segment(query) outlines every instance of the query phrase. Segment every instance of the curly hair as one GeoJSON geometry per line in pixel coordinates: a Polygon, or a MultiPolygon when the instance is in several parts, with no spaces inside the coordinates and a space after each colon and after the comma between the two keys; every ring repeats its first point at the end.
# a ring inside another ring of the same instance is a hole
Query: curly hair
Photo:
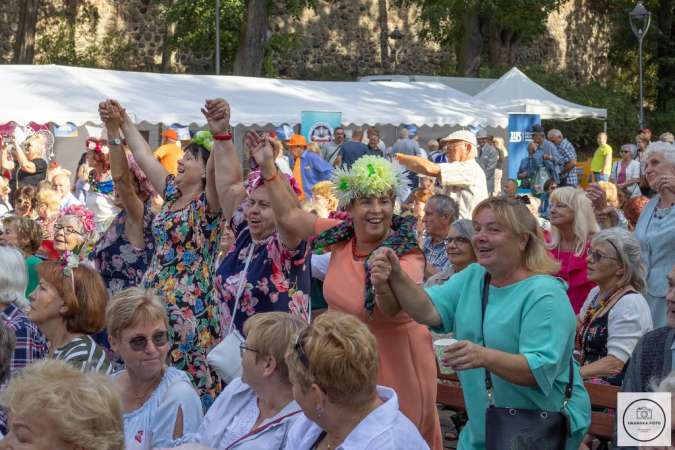
{"type": "Polygon", "coordinates": [[[28,243],[19,247],[19,249],[28,255],[34,255],[40,247],[43,241],[44,233],[41,226],[35,221],[29,218],[25,218],[17,216],[7,216],[2,219],[3,226],[8,226],[9,225],[15,227],[19,236],[19,242],[20,242],[27,238],[28,239],[28,243]]]}
{"type": "Polygon", "coordinates": [[[38,421],[42,431],[47,430],[66,445],[87,450],[124,450],[124,427],[122,403],[115,383],[108,376],[95,372],[82,373],[65,362],[52,359],[31,364],[16,375],[0,397],[0,404],[4,409],[20,416],[38,421]]]}

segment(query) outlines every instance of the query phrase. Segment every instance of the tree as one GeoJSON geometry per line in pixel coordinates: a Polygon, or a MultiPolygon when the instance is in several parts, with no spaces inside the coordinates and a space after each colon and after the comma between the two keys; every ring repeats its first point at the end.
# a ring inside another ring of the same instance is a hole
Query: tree
{"type": "Polygon", "coordinates": [[[514,51],[521,44],[532,40],[543,33],[548,16],[562,4],[564,0],[394,0],[394,7],[420,7],[420,14],[418,20],[423,26],[420,35],[424,40],[437,42],[442,45],[450,45],[455,47],[457,56],[457,65],[456,72],[458,76],[477,77],[482,62],[484,41],[488,40],[490,66],[495,68],[506,62],[512,65],[514,51]]]}
{"type": "Polygon", "coordinates": [[[20,64],[33,64],[36,31],[38,14],[39,0],[22,0],[20,8],[19,22],[14,49],[13,63],[20,64]]]}

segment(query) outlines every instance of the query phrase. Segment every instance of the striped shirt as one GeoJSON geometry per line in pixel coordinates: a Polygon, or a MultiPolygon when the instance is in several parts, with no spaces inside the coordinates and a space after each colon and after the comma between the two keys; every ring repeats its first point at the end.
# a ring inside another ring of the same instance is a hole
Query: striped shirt
{"type": "Polygon", "coordinates": [[[58,360],[62,360],[68,362],[74,367],[82,372],[93,371],[98,371],[108,375],[112,372],[112,366],[101,346],[100,348],[90,336],[86,335],[75,339],[66,345],[55,350],[53,358],[58,360]]]}

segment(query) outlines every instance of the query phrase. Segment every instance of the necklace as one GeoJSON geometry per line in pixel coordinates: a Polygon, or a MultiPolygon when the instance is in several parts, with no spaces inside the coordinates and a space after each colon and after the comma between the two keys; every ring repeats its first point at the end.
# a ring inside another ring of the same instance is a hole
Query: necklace
{"type": "Polygon", "coordinates": [[[357,241],[356,237],[355,235],[352,241],[352,252],[355,258],[360,261],[365,260],[368,256],[370,254],[359,254],[356,249],[357,241]]]}
{"type": "Polygon", "coordinates": [[[254,245],[258,246],[262,245],[266,245],[271,239],[274,236],[272,235],[271,235],[267,237],[267,238],[259,240],[252,238],[252,241],[254,245]]]}
{"type": "MultiPolygon", "coordinates": [[[[571,276],[570,274],[571,260],[574,253],[574,248],[572,248],[570,252],[570,255],[568,260],[567,269],[567,281],[568,285],[570,284],[571,276]]],[[[562,265],[561,248],[562,239],[561,238],[561,242],[559,242],[557,250],[558,250],[558,255],[559,261],[562,265]]]]}
{"type": "Polygon", "coordinates": [[[668,208],[667,208],[665,213],[661,214],[657,214],[657,211],[659,206],[659,202],[657,202],[653,211],[653,217],[656,218],[660,220],[664,218],[665,216],[669,215],[672,209],[675,205],[675,202],[672,202],[668,208]]]}
{"type": "Polygon", "coordinates": [[[163,376],[163,375],[160,371],[160,374],[159,381],[152,383],[148,389],[140,396],[138,396],[132,387],[130,377],[128,377],[128,385],[131,392],[137,401],[138,400],[141,407],[144,405],[145,401],[143,400],[150,390],[154,388],[161,380],[163,376]]]}
{"type": "Polygon", "coordinates": [[[628,284],[627,283],[617,287],[612,291],[603,297],[599,304],[595,304],[600,293],[599,289],[593,300],[588,307],[581,326],[579,334],[577,336],[577,342],[574,344],[576,349],[581,352],[581,361],[583,362],[585,355],[585,342],[592,323],[595,319],[613,299],[617,297],[619,293],[623,291],[628,284]]]}

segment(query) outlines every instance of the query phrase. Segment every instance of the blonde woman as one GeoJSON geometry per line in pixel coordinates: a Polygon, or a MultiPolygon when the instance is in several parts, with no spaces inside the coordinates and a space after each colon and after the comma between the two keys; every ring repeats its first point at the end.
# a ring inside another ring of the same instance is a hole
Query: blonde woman
{"type": "Polygon", "coordinates": [[[498,151],[499,157],[497,167],[495,170],[494,183],[494,190],[492,195],[496,196],[501,194],[502,188],[503,166],[504,162],[508,155],[508,152],[505,147],[503,138],[499,137],[494,137],[493,141],[493,145],[498,151]]]}
{"type": "Polygon", "coordinates": [[[317,203],[321,205],[329,211],[336,211],[338,206],[338,201],[336,197],[332,194],[333,185],[328,181],[322,181],[315,184],[312,188],[312,200],[317,203]]]}
{"type": "Polygon", "coordinates": [[[12,156],[12,161],[9,157],[7,147],[3,147],[0,157],[2,168],[6,170],[12,171],[12,187],[14,192],[19,186],[28,185],[36,187],[38,183],[46,178],[47,166],[47,162],[43,159],[45,148],[44,136],[40,135],[34,135],[26,140],[22,146],[17,142],[15,142],[15,151],[12,156]]]}
{"type": "Polygon", "coordinates": [[[569,283],[567,293],[575,314],[578,314],[591,289],[596,285],[587,278],[588,265],[586,261],[586,250],[589,246],[590,238],[600,230],[593,211],[591,200],[587,198],[583,190],[570,187],[562,187],[553,191],[550,198],[550,205],[549,220],[551,225],[550,230],[550,240],[546,245],[553,257],[561,263],[560,270],[554,275],[569,283]]]}
{"type": "Polygon", "coordinates": [[[316,142],[309,142],[307,146],[307,150],[316,154],[320,156],[322,156],[321,154],[321,150],[319,146],[316,142]]]}
{"type": "Polygon", "coordinates": [[[54,237],[54,227],[59,216],[59,210],[61,198],[58,192],[49,188],[38,191],[36,197],[37,201],[35,210],[38,216],[37,222],[40,224],[43,230],[43,240],[53,241],[54,237]]]}

